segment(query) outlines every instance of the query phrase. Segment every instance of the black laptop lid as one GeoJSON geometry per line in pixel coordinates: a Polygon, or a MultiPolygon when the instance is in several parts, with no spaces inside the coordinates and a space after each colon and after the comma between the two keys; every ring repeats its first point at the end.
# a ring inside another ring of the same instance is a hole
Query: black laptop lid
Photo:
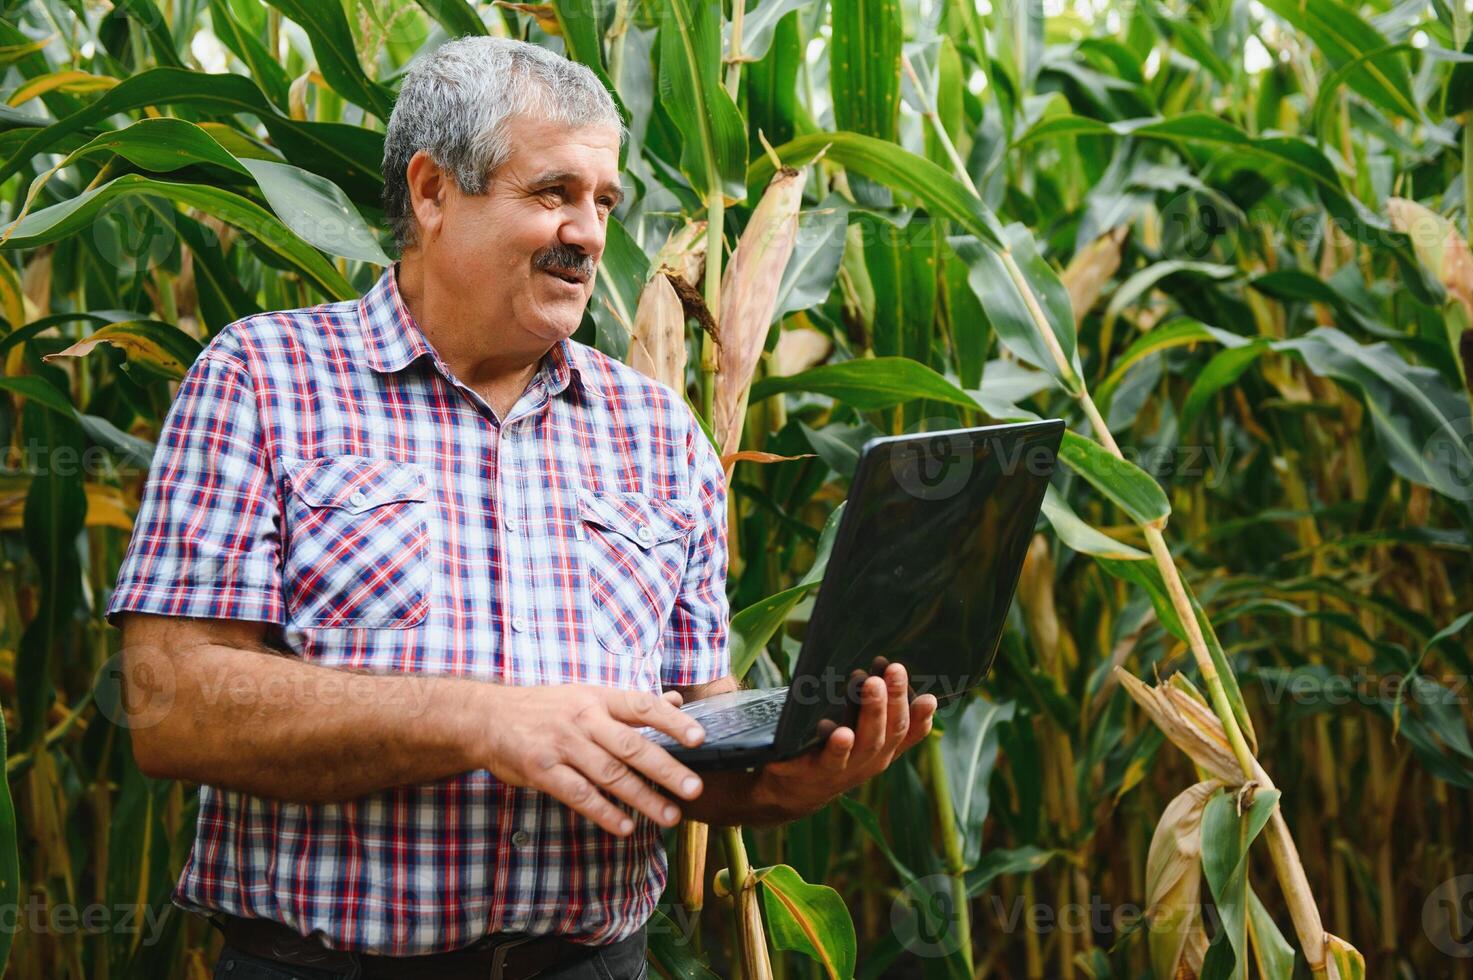
{"type": "Polygon", "coordinates": [[[779,752],[798,750],[839,724],[852,724],[856,685],[889,662],[905,663],[915,694],[931,692],[943,703],[980,684],[991,666],[1065,427],[1060,419],[880,438],[865,443],[806,634],[776,739],[779,752]]]}

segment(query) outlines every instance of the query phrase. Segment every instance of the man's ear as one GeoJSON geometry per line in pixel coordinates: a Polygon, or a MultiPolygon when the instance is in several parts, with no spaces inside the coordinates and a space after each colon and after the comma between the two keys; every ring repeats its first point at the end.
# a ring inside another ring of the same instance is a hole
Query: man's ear
{"type": "Polygon", "coordinates": [[[417,217],[420,241],[436,237],[444,219],[445,200],[448,192],[449,178],[426,150],[420,149],[413,155],[406,169],[406,179],[410,195],[412,209],[417,217]]]}

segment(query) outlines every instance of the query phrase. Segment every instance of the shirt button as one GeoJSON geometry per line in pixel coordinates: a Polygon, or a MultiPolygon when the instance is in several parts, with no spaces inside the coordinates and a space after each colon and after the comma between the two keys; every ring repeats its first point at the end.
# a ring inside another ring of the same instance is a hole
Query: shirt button
{"type": "Polygon", "coordinates": [[[355,507],[360,507],[365,503],[366,499],[365,495],[360,491],[354,491],[349,498],[349,503],[355,507]]]}
{"type": "Polygon", "coordinates": [[[507,531],[515,532],[519,526],[517,522],[514,518],[508,517],[504,521],[504,525],[507,531]]]}
{"type": "Polygon", "coordinates": [[[520,616],[517,616],[512,619],[511,625],[513,630],[517,632],[522,632],[526,630],[527,624],[526,619],[520,616]]]}
{"type": "Polygon", "coordinates": [[[524,848],[531,842],[531,834],[524,830],[519,830],[514,832],[511,838],[513,845],[519,848],[524,848]]]}
{"type": "Polygon", "coordinates": [[[640,541],[647,544],[652,540],[653,535],[648,525],[641,525],[637,531],[637,536],[640,541]]]}

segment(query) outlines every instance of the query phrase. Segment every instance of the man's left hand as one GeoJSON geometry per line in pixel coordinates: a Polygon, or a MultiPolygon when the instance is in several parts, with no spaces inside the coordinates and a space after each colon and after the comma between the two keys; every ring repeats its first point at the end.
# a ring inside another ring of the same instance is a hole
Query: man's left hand
{"type": "Polygon", "coordinates": [[[908,701],[908,676],[903,664],[891,663],[882,675],[866,678],[860,692],[861,707],[856,729],[843,725],[832,730],[825,744],[794,758],[765,765],[758,781],[757,794],[793,812],[794,818],[817,810],[836,796],[884,771],[895,759],[929,734],[937,704],[935,696],[927,693],[908,701]]]}

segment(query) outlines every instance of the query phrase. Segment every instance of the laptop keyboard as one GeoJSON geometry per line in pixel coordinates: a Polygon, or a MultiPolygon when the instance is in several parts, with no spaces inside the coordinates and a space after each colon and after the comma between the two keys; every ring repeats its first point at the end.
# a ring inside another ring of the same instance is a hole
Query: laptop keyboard
{"type": "MultiPolygon", "coordinates": [[[[765,727],[776,727],[789,694],[785,687],[759,691],[746,691],[693,702],[681,710],[702,725],[706,733],[703,745],[712,744],[765,727]],[[715,703],[733,697],[744,698],[732,704],[715,703]]],[[[645,735],[661,747],[671,747],[679,744],[675,739],[662,732],[647,727],[642,730],[645,735]]]]}

